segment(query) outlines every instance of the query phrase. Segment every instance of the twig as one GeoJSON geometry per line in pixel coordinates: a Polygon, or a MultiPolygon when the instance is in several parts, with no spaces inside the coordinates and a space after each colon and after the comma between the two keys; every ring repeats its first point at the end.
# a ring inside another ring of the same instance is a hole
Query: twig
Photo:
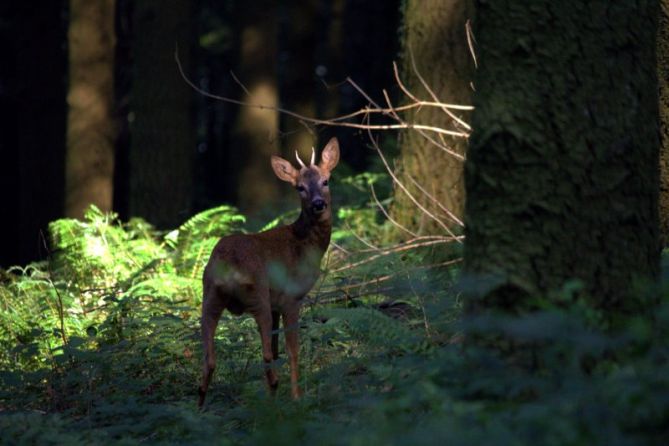
{"type": "Polygon", "coordinates": [[[451,240],[435,240],[427,242],[417,243],[412,245],[408,245],[397,248],[393,250],[381,251],[379,253],[370,256],[360,261],[353,263],[334,269],[330,270],[330,273],[335,273],[355,268],[359,266],[364,264],[369,263],[381,257],[395,253],[419,247],[425,247],[440,244],[446,243],[451,240]]]}
{"type": "Polygon", "coordinates": [[[318,299],[309,299],[308,304],[313,306],[318,303],[323,304],[329,304],[343,302],[347,302],[360,297],[367,296],[373,294],[381,294],[387,291],[393,290],[393,287],[383,287],[385,288],[372,289],[363,291],[353,294],[348,293],[344,290],[334,290],[327,293],[329,295],[333,295],[337,297],[324,297],[318,296],[318,299]],[[338,293],[343,292],[343,297],[338,293]]]}
{"type": "MultiPolygon", "coordinates": [[[[450,239],[462,243],[463,236],[456,236],[447,224],[424,206],[413,196],[391,168],[371,132],[377,130],[414,130],[433,145],[458,160],[465,161],[465,156],[453,150],[446,141],[446,137],[468,138],[471,127],[450,110],[473,110],[473,106],[442,103],[422,76],[418,69],[412,52],[410,51],[411,64],[415,74],[432,99],[432,101],[421,100],[412,93],[401,80],[397,65],[393,61],[393,69],[396,82],[403,93],[413,102],[402,106],[394,107],[386,90],[382,90],[387,107],[382,107],[349,76],[344,82],[353,87],[370,105],[358,111],[328,119],[313,118],[279,107],[249,102],[209,93],[196,85],[186,75],[180,61],[177,47],[174,56],[181,77],[193,90],[208,98],[262,110],[271,110],[296,119],[311,132],[313,126],[334,126],[366,130],[374,147],[393,181],[409,198],[419,210],[433,220],[450,235],[450,239]],[[452,119],[456,129],[450,129],[404,120],[399,113],[414,109],[420,111],[421,107],[438,107],[452,119]],[[371,124],[371,117],[376,114],[382,114],[395,122],[388,123],[371,124]],[[350,122],[350,120],[359,116],[363,117],[362,122],[350,122]]],[[[408,177],[419,190],[444,211],[449,219],[462,226],[462,221],[412,178],[408,177]]],[[[377,204],[381,211],[393,224],[414,237],[415,233],[400,225],[389,214],[381,204],[372,187],[372,193],[377,204]]],[[[230,74],[234,80],[246,94],[250,96],[250,92],[231,70],[230,74]]],[[[351,231],[362,243],[378,252],[380,249],[351,231]]],[[[467,38],[473,42],[469,21],[467,22],[467,38]]],[[[337,246],[345,255],[350,255],[349,251],[337,246]]]]}
{"type": "MultiPolygon", "coordinates": [[[[323,302],[320,298],[321,295],[325,294],[325,295],[343,291],[350,297],[356,297],[347,292],[347,291],[351,289],[364,287],[368,285],[379,284],[377,283],[385,282],[401,274],[419,270],[430,269],[454,265],[461,262],[463,258],[456,258],[448,261],[412,267],[399,272],[392,273],[361,282],[341,286],[337,286],[321,290],[318,301],[323,302]]],[[[393,288],[385,288],[389,290],[393,288]]]]}
{"type": "Polygon", "coordinates": [[[336,248],[340,250],[346,254],[350,254],[352,253],[340,245],[332,241],[331,240],[331,245],[332,245],[336,248]]]}
{"type": "Polygon", "coordinates": [[[379,248],[366,240],[361,236],[356,233],[347,222],[343,222],[348,230],[356,239],[366,246],[376,251],[380,251],[380,248],[379,248]]]}
{"type": "Polygon", "coordinates": [[[460,226],[464,228],[464,223],[439,201],[426,190],[411,176],[407,174],[406,177],[409,178],[412,183],[426,196],[438,206],[456,223],[460,226]]]}
{"type": "MultiPolygon", "coordinates": [[[[395,110],[393,106],[389,96],[386,90],[384,88],[382,91],[387,104],[389,108],[389,112],[396,120],[400,121],[401,119],[395,110]]],[[[441,135],[437,135],[441,138],[443,138],[443,136],[441,135]]]]}
{"type": "Polygon", "coordinates": [[[377,197],[374,189],[373,184],[370,184],[370,189],[374,200],[377,206],[388,220],[389,221],[398,228],[415,237],[417,237],[417,234],[411,231],[393,219],[385,209],[377,197]]]}
{"type": "Polygon", "coordinates": [[[386,169],[389,173],[394,181],[418,208],[424,213],[436,222],[450,235],[458,240],[459,243],[462,243],[448,226],[423,206],[416,199],[407,189],[404,185],[397,177],[394,172],[390,167],[380,148],[370,133],[370,138],[386,169]]]}
{"type": "Polygon", "coordinates": [[[233,79],[240,87],[245,92],[247,96],[251,97],[252,96],[250,92],[245,86],[236,76],[232,70],[229,70],[230,74],[233,79]]]}
{"type": "Polygon", "coordinates": [[[330,118],[330,121],[338,121],[347,120],[361,115],[374,114],[381,114],[386,115],[392,111],[401,112],[416,108],[427,107],[439,107],[437,108],[445,107],[460,110],[465,110],[470,111],[474,109],[474,106],[469,106],[450,104],[427,101],[415,101],[413,103],[395,107],[391,110],[390,108],[381,108],[377,109],[369,108],[364,108],[348,114],[330,118]]]}
{"type": "MultiPolygon", "coordinates": [[[[464,161],[465,157],[450,149],[446,145],[436,141],[424,132],[418,129],[418,133],[434,145],[448,153],[453,156],[457,159],[464,161]]],[[[411,93],[402,82],[399,75],[397,65],[394,61],[393,64],[395,79],[398,84],[403,92],[414,101],[419,102],[420,100],[411,93]]],[[[465,138],[469,136],[467,134],[463,134],[465,138]]]]}
{"type": "Polygon", "coordinates": [[[465,25],[466,30],[466,34],[468,45],[475,67],[478,68],[477,60],[474,48],[474,44],[476,41],[471,26],[471,22],[468,18],[465,25]]]}
{"type": "MultiPolygon", "coordinates": [[[[451,237],[441,236],[418,236],[403,242],[398,243],[394,245],[385,247],[378,249],[364,249],[346,253],[350,257],[354,255],[361,255],[365,256],[371,253],[386,255],[399,252],[406,250],[426,246],[430,246],[431,242],[444,243],[453,242],[455,239],[451,237]]],[[[336,262],[328,272],[341,269],[346,269],[350,264],[345,261],[349,258],[345,258],[340,262],[336,262]]]]}
{"type": "Polygon", "coordinates": [[[393,62],[393,69],[395,80],[398,85],[404,94],[414,101],[415,103],[422,102],[418,98],[411,93],[401,80],[399,73],[398,67],[396,62],[393,62]]]}
{"type": "MultiPolygon", "coordinates": [[[[437,235],[427,235],[425,236],[419,236],[388,247],[382,248],[381,251],[395,251],[400,248],[411,245],[418,244],[415,246],[423,246],[419,244],[429,241],[436,241],[449,242],[454,240],[454,238],[445,236],[437,235]]],[[[371,250],[360,250],[355,253],[367,253],[372,252],[371,250]]]]}
{"type": "Polygon", "coordinates": [[[347,77],[346,80],[349,83],[370,103],[376,107],[378,109],[382,108],[361,88],[349,77],[347,77]]]}
{"type": "MultiPolygon", "coordinates": [[[[461,132],[444,129],[438,127],[412,123],[379,125],[368,125],[330,120],[311,118],[283,108],[247,102],[210,93],[196,86],[186,75],[178,57],[178,52],[175,52],[175,58],[180,74],[186,83],[194,90],[206,97],[230,103],[259,109],[275,111],[315,125],[336,126],[367,130],[400,130],[413,129],[421,131],[427,131],[444,134],[457,137],[467,137],[467,134],[461,132]]],[[[465,158],[455,152],[450,153],[457,158],[464,160],[465,158]]]]}
{"type": "MultiPolygon", "coordinates": [[[[411,49],[409,49],[409,54],[413,70],[415,74],[423,86],[435,102],[440,102],[436,95],[422,76],[419,71],[417,67],[413,53],[411,49]]],[[[464,121],[451,112],[447,107],[440,108],[450,117],[467,130],[471,132],[471,127],[464,121]]]]}

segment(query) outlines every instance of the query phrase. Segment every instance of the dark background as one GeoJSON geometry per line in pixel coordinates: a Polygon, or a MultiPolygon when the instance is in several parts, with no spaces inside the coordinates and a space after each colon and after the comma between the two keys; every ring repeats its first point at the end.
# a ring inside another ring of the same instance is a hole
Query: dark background
{"type": "MultiPolygon", "coordinates": [[[[159,51],[172,53],[176,44],[189,55],[185,69],[199,87],[219,95],[242,99],[243,91],[230,74],[232,70],[244,83],[259,72],[274,79],[281,107],[298,110],[307,101],[314,117],[329,117],[354,111],[368,102],[344,81],[348,75],[378,101],[383,87],[393,92],[392,63],[397,57],[400,1],[382,0],[335,0],[267,2],[201,0],[189,3],[189,15],[179,18],[187,25],[178,43],[171,30],[158,28],[159,51]],[[273,61],[268,73],[267,67],[244,66],[240,58],[242,27],[272,19],[266,56],[273,61]]],[[[64,216],[68,73],[68,42],[69,4],[65,0],[1,2],[0,7],[0,114],[0,180],[4,192],[0,238],[0,267],[22,264],[45,257],[43,237],[48,222],[64,216]]],[[[125,220],[132,216],[143,216],[163,230],[177,225],[195,212],[222,203],[233,203],[251,216],[265,217],[275,209],[296,205],[290,200],[282,205],[252,206],[240,201],[240,171],[249,160],[249,149],[243,150],[234,131],[241,107],[211,100],[190,89],[191,106],[174,112],[188,115],[192,122],[193,142],[175,149],[192,159],[192,176],[180,179],[189,197],[176,215],[152,219],[152,212],[131,212],[131,200],[159,201],[160,196],[134,197],[133,176],[171,176],[169,166],[145,164],[141,173],[130,169],[133,137],[146,139],[146,135],[134,135],[129,123],[140,82],[160,83],[163,76],[175,76],[177,65],[148,74],[136,65],[143,57],[137,36],[151,31],[146,22],[155,19],[150,14],[138,17],[136,0],[117,0],[115,7],[114,119],[116,124],[113,193],[113,210],[125,220]]],[[[343,162],[354,171],[365,170],[371,159],[364,135],[341,129],[317,128],[318,144],[335,134],[341,141],[343,162]]],[[[291,131],[301,124],[279,115],[280,151],[292,160],[291,131]]],[[[151,150],[169,150],[169,141],[151,150]]],[[[151,12],[160,20],[161,9],[151,12]]]]}

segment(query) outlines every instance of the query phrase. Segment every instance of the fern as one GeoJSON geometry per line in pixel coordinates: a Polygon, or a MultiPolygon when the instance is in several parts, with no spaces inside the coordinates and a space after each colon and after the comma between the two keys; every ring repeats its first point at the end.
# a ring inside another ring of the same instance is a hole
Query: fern
{"type": "Polygon", "coordinates": [[[383,314],[376,310],[365,308],[322,308],[316,312],[316,316],[327,321],[326,326],[335,327],[340,334],[355,340],[361,344],[376,348],[389,348],[404,351],[412,350],[419,337],[404,324],[383,314]]]}
{"type": "MultiPolygon", "coordinates": [[[[208,412],[196,411],[194,399],[202,365],[198,318],[201,293],[200,272],[217,237],[242,229],[243,218],[227,205],[197,215],[167,236],[139,218],[125,223],[92,207],[84,221],[64,219],[50,224],[52,247],[50,260],[0,272],[0,429],[7,444],[31,444],[43,442],[116,444],[163,443],[210,444],[213,438],[234,444],[430,444],[434,443],[477,444],[666,444],[669,418],[669,286],[648,294],[663,297],[651,320],[633,316],[621,322],[619,332],[605,333],[583,306],[557,307],[519,316],[457,319],[461,303],[451,287],[455,270],[423,268],[453,254],[428,247],[379,256],[371,262],[362,261],[379,251],[356,252],[357,242],[347,228],[338,227],[350,262],[362,263],[326,274],[313,305],[302,314],[300,366],[305,399],[290,402],[285,350],[273,365],[280,369],[281,384],[277,398],[268,398],[262,387],[263,367],[256,324],[252,317],[234,317],[224,312],[217,331],[218,366],[208,412]],[[374,309],[391,300],[405,302],[411,314],[404,319],[393,319],[374,309]],[[496,345],[475,345],[475,336],[497,336],[503,332],[513,353],[506,356],[496,345]],[[453,331],[466,333],[468,343],[451,343],[453,331]],[[532,367],[522,366],[527,357],[532,367]]],[[[374,213],[352,209],[342,216],[358,235],[377,237],[383,225],[375,225],[374,213]]]]}
{"type": "Polygon", "coordinates": [[[301,211],[300,209],[296,209],[284,213],[275,218],[263,226],[260,230],[260,232],[265,231],[272,229],[281,225],[285,225],[290,223],[297,219],[298,216],[301,211]]]}
{"type": "Polygon", "coordinates": [[[167,234],[164,239],[166,244],[172,249],[173,257],[173,263],[178,273],[193,278],[200,278],[209,255],[220,237],[242,230],[242,225],[245,221],[245,217],[237,212],[235,207],[223,205],[202,212],[192,217],[177,229],[167,234]]]}
{"type": "Polygon", "coordinates": [[[150,237],[152,228],[146,222],[132,221],[131,231],[126,231],[114,213],[104,214],[96,206],[91,206],[85,215],[85,220],[61,219],[51,223],[49,229],[53,249],[52,268],[55,281],[59,280],[71,287],[76,285],[79,290],[109,288],[127,279],[138,269],[153,259],[166,257],[167,253],[156,240],[150,237]],[[144,231],[137,231],[137,227],[143,227],[144,231]]]}

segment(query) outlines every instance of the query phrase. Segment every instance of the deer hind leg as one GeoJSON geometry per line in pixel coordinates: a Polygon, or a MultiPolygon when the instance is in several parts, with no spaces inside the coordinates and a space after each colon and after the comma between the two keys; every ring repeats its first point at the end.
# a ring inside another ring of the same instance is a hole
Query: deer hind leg
{"type": "Polygon", "coordinates": [[[269,306],[269,295],[266,296],[259,296],[258,302],[261,302],[256,311],[253,311],[253,315],[256,321],[261,339],[262,353],[265,371],[265,376],[266,382],[272,396],[278,387],[278,377],[273,362],[274,356],[272,346],[272,329],[273,323],[271,310],[269,306]]]}
{"type": "Polygon", "coordinates": [[[284,328],[286,347],[288,354],[290,364],[291,386],[291,392],[293,399],[300,399],[302,392],[298,385],[299,377],[298,357],[299,355],[299,308],[295,308],[287,311],[282,314],[284,328]]]}
{"type": "Polygon", "coordinates": [[[275,361],[279,359],[278,346],[279,334],[278,334],[280,318],[279,317],[279,313],[273,310],[272,315],[272,334],[271,343],[273,360],[275,361]]]}
{"type": "Polygon", "coordinates": [[[199,397],[198,406],[201,408],[205,400],[206,394],[214,372],[216,364],[214,342],[214,334],[222,312],[225,307],[224,302],[218,295],[214,288],[209,288],[205,293],[202,306],[201,331],[204,354],[203,375],[201,385],[199,389],[199,397]]]}

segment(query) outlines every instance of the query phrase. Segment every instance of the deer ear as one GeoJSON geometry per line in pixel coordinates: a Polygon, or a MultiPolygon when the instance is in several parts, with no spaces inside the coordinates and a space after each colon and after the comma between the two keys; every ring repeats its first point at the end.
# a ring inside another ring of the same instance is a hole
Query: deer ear
{"type": "Polygon", "coordinates": [[[332,137],[326,145],[322,152],[321,156],[321,160],[319,164],[319,169],[325,170],[329,172],[335,168],[338,163],[340,154],[338,141],[336,137],[332,137]]]}
{"type": "Polygon", "coordinates": [[[274,171],[277,177],[282,180],[290,183],[294,186],[296,185],[299,172],[294,168],[290,162],[280,157],[276,156],[271,156],[271,164],[274,171]]]}

